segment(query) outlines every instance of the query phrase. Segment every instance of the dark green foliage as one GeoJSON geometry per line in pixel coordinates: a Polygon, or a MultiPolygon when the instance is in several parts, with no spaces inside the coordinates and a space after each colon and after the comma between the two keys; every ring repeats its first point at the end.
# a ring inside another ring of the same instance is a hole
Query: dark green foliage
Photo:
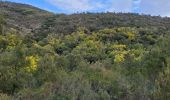
{"type": "Polygon", "coordinates": [[[170,31],[168,28],[170,24],[169,18],[154,17],[142,15],[141,16],[134,14],[129,14],[99,13],[93,14],[87,13],[81,14],[65,15],[61,14],[55,15],[49,13],[29,6],[4,2],[0,2],[3,10],[1,11],[6,19],[17,20],[20,19],[9,16],[12,13],[8,13],[5,11],[14,11],[17,16],[27,16],[25,20],[17,24],[25,26],[25,21],[28,21],[28,16],[37,16],[33,18],[41,18],[35,24],[41,24],[40,27],[33,29],[31,33],[27,34],[12,25],[10,27],[8,20],[6,21],[0,17],[0,43],[0,100],[78,100],[153,100],[169,100],[170,86],[170,36],[169,38],[170,31]],[[7,29],[5,32],[1,26],[5,26],[7,29]]]}
{"type": "Polygon", "coordinates": [[[0,34],[6,33],[3,31],[5,31],[5,27],[6,23],[3,17],[4,16],[0,16],[0,34]]]}

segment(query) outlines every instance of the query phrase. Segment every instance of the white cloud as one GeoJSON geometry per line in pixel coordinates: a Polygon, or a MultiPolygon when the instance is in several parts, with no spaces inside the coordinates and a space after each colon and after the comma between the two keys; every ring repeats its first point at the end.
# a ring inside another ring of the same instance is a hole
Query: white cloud
{"type": "Polygon", "coordinates": [[[73,12],[80,11],[90,11],[95,10],[102,9],[102,11],[118,12],[131,12],[132,8],[132,0],[45,0],[48,2],[61,9],[62,9],[73,12]]]}
{"type": "Polygon", "coordinates": [[[169,16],[170,12],[170,1],[168,0],[142,0],[141,2],[141,6],[140,6],[142,11],[140,11],[147,14],[158,15],[165,16],[169,16]]]}
{"type": "Polygon", "coordinates": [[[86,11],[96,11],[100,12],[104,11],[117,12],[137,12],[146,14],[157,15],[166,16],[170,16],[170,10],[169,12],[170,6],[170,1],[168,0],[44,0],[51,4],[70,13],[77,12],[77,11],[81,12],[86,11]]]}
{"type": "Polygon", "coordinates": [[[84,11],[93,10],[99,8],[101,8],[103,5],[99,2],[98,2],[95,0],[91,1],[93,0],[45,0],[51,4],[53,4],[55,6],[60,7],[58,8],[70,11],[84,11]]]}
{"type": "Polygon", "coordinates": [[[118,0],[120,1],[116,0],[111,0],[112,2],[112,7],[111,7],[114,11],[119,12],[131,12],[132,10],[132,0],[118,0]]]}
{"type": "Polygon", "coordinates": [[[134,4],[140,4],[141,2],[141,0],[132,0],[134,4]]]}
{"type": "Polygon", "coordinates": [[[106,9],[106,11],[115,12],[131,12],[132,10],[132,0],[106,0],[108,1],[108,5],[106,5],[110,7],[106,9]]]}
{"type": "Polygon", "coordinates": [[[137,1],[134,3],[139,3],[141,2],[138,2],[142,0],[45,0],[49,3],[61,9],[73,12],[80,11],[95,11],[93,10],[101,11],[118,12],[132,12],[133,8],[133,6],[132,8],[133,4],[132,1],[137,1]],[[103,10],[98,10],[101,9],[103,10]]]}

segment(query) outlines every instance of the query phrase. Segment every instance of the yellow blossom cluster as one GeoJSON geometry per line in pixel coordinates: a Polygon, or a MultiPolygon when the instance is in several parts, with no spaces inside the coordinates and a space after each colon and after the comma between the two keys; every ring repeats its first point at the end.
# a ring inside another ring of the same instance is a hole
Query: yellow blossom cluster
{"type": "Polygon", "coordinates": [[[38,62],[40,58],[37,56],[27,56],[26,59],[27,63],[28,61],[28,66],[26,67],[26,71],[31,72],[32,72],[36,71],[38,66],[38,62]]]}

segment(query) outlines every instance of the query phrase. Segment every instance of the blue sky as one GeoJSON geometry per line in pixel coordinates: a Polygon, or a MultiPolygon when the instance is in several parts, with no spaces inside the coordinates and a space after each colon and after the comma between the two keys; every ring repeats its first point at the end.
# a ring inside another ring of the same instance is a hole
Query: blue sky
{"type": "Polygon", "coordinates": [[[47,10],[56,13],[64,13],[69,14],[79,12],[107,12],[105,11],[114,12],[131,12],[147,14],[155,15],[168,16],[170,17],[170,0],[5,0],[15,2],[28,4],[47,10]]]}

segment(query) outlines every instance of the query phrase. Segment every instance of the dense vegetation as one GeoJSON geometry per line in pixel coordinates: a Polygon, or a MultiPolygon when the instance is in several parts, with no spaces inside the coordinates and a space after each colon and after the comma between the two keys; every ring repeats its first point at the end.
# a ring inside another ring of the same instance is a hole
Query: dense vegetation
{"type": "MultiPolygon", "coordinates": [[[[141,16],[133,14],[114,14],[110,13],[102,14],[88,14],[60,15],[51,15],[51,13],[47,14],[47,18],[43,20],[42,24],[39,28],[33,29],[26,34],[9,22],[11,18],[5,14],[7,14],[5,9],[11,7],[6,7],[3,11],[3,16],[0,17],[0,100],[169,100],[170,98],[170,33],[169,24],[170,22],[169,18],[154,17],[148,16],[141,16]],[[77,18],[85,18],[81,21],[77,18]],[[93,18],[99,18],[97,21],[93,18]],[[115,21],[114,16],[117,18],[115,21]]],[[[31,15],[32,13],[28,12],[24,12],[23,16],[31,15]]],[[[18,10],[17,10],[19,14],[22,13],[18,10]]],[[[24,21],[21,25],[25,25],[24,21]]],[[[20,25],[20,21],[17,26],[20,25]]]]}

